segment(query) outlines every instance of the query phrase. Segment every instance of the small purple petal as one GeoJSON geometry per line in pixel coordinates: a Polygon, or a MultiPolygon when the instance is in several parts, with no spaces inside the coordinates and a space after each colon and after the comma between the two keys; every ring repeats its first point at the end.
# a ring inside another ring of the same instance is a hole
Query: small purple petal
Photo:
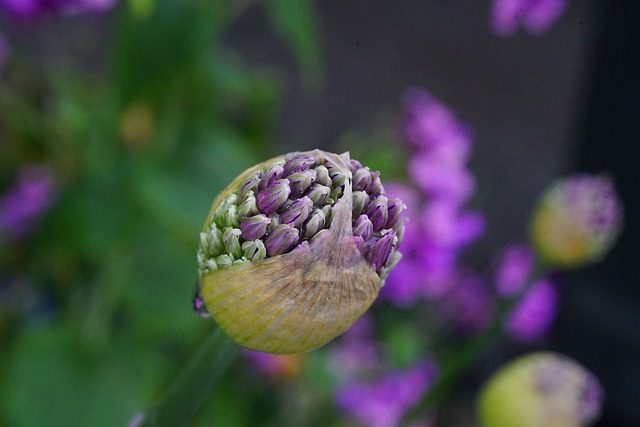
{"type": "Polygon", "coordinates": [[[319,165],[314,169],[316,172],[316,183],[317,183],[324,186],[330,187],[332,186],[332,182],[329,173],[328,169],[323,165],[319,165]]]}
{"type": "Polygon", "coordinates": [[[291,190],[287,179],[280,179],[275,181],[269,186],[260,191],[259,192],[256,198],[258,207],[264,214],[269,215],[279,210],[286,202],[290,194],[291,190]]]}
{"type": "Polygon", "coordinates": [[[354,191],[352,194],[353,203],[352,208],[352,213],[353,217],[357,217],[361,215],[364,210],[365,206],[369,203],[369,196],[366,192],[362,191],[354,191]]]}
{"type": "Polygon", "coordinates": [[[353,176],[352,186],[354,191],[366,191],[367,187],[371,185],[372,181],[372,177],[371,172],[368,167],[364,167],[366,168],[361,168],[356,171],[353,176]]]}
{"type": "Polygon", "coordinates": [[[366,190],[371,196],[376,197],[384,193],[384,188],[381,181],[380,176],[380,171],[375,171],[371,173],[372,179],[371,183],[366,190]]]}
{"type": "Polygon", "coordinates": [[[285,211],[281,211],[281,223],[288,223],[299,229],[309,216],[313,208],[313,201],[309,197],[305,196],[292,202],[285,211]]]}
{"type": "Polygon", "coordinates": [[[397,198],[389,199],[388,206],[388,216],[387,221],[384,228],[395,228],[395,226],[398,222],[402,214],[406,208],[405,204],[402,200],[397,198]]]}
{"type": "Polygon", "coordinates": [[[324,211],[319,209],[314,209],[310,216],[307,220],[304,226],[304,232],[303,237],[306,239],[310,239],[323,229],[326,221],[326,215],[324,211]]]}
{"type": "Polygon", "coordinates": [[[287,179],[290,181],[291,193],[292,198],[299,197],[315,182],[317,173],[312,168],[307,170],[299,171],[288,175],[287,179]]]}
{"type": "Polygon", "coordinates": [[[268,255],[271,257],[290,252],[297,244],[299,239],[299,230],[288,224],[280,224],[265,238],[265,245],[268,255]]]}
{"type": "Polygon", "coordinates": [[[248,241],[262,238],[266,234],[268,226],[273,221],[264,214],[260,214],[250,217],[246,218],[241,221],[240,226],[241,234],[243,239],[248,241]]]}
{"type": "Polygon", "coordinates": [[[386,265],[397,242],[397,238],[395,232],[391,231],[379,239],[370,248],[367,244],[365,248],[365,257],[369,263],[373,265],[377,270],[386,265]]]}
{"type": "Polygon", "coordinates": [[[284,173],[284,169],[282,165],[278,163],[276,163],[268,169],[263,173],[262,178],[258,185],[258,190],[261,191],[270,187],[277,181],[283,177],[284,173]]]}
{"type": "Polygon", "coordinates": [[[317,183],[312,186],[307,195],[313,202],[315,206],[320,206],[324,205],[327,201],[331,192],[331,188],[325,186],[317,183]]]}
{"type": "Polygon", "coordinates": [[[352,174],[356,174],[354,173],[359,169],[363,167],[361,163],[358,161],[354,159],[350,159],[350,164],[349,164],[352,174]]]}
{"type": "Polygon", "coordinates": [[[299,154],[286,160],[284,167],[284,174],[283,176],[287,177],[293,173],[300,171],[305,170],[312,168],[316,166],[318,161],[315,157],[307,155],[299,154]]]}
{"type": "Polygon", "coordinates": [[[356,221],[353,227],[353,235],[362,237],[365,242],[371,238],[373,234],[373,225],[369,218],[365,215],[360,215],[356,221]]]}
{"type": "Polygon", "coordinates": [[[379,195],[376,199],[372,200],[366,208],[364,213],[368,216],[372,223],[374,228],[374,231],[378,232],[382,230],[385,226],[387,222],[388,216],[388,201],[387,197],[383,195],[379,195]]]}

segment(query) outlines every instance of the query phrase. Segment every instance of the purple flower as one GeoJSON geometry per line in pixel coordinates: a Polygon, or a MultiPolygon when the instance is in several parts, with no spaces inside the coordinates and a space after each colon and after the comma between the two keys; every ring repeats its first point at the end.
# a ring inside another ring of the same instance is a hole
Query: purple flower
{"type": "Polygon", "coordinates": [[[49,171],[46,167],[39,165],[31,165],[22,168],[19,174],[18,183],[6,193],[0,197],[0,230],[4,231],[10,238],[19,239],[29,234],[34,228],[37,222],[46,210],[51,206],[53,199],[53,180],[49,171]]]}
{"type": "Polygon", "coordinates": [[[358,319],[336,342],[332,347],[329,356],[329,368],[338,379],[358,377],[362,375],[366,375],[379,369],[382,365],[373,336],[373,323],[371,317],[367,313],[358,319]]]}
{"type": "Polygon", "coordinates": [[[552,283],[549,280],[543,279],[534,283],[508,315],[504,326],[505,330],[514,340],[524,342],[532,342],[541,338],[548,330],[551,325],[557,311],[558,297],[557,291],[552,283]]]}
{"type": "Polygon", "coordinates": [[[0,0],[0,7],[3,7],[20,18],[31,19],[35,18],[45,13],[71,13],[94,12],[99,12],[111,9],[115,4],[117,0],[0,0]]]}
{"type": "Polygon", "coordinates": [[[443,300],[439,306],[443,312],[444,316],[450,320],[455,327],[463,332],[472,333],[485,329],[490,324],[494,309],[494,302],[489,291],[487,284],[478,276],[468,272],[458,272],[454,280],[454,284],[449,292],[444,296],[443,300]]]}
{"type": "Polygon", "coordinates": [[[374,427],[392,427],[400,425],[402,418],[407,411],[420,400],[422,396],[434,382],[439,374],[436,364],[432,361],[422,361],[415,364],[407,370],[394,370],[385,372],[377,379],[373,381],[355,381],[347,382],[337,390],[335,397],[337,405],[350,416],[364,425],[374,427]]]}
{"type": "Polygon", "coordinates": [[[498,265],[495,272],[495,284],[498,295],[506,296],[513,295],[519,292],[523,289],[532,270],[535,258],[534,252],[529,246],[522,244],[517,244],[506,247],[500,257],[498,265]]]}
{"type": "Polygon", "coordinates": [[[493,32],[500,36],[509,36],[515,33],[517,29],[520,25],[526,29],[530,34],[541,34],[548,30],[560,17],[564,13],[566,6],[566,0],[494,0],[492,5],[490,22],[493,32]]]}

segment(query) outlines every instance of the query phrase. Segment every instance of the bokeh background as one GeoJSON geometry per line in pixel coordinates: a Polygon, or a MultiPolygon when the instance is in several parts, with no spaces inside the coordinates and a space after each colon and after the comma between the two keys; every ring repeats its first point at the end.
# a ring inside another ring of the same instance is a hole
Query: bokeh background
{"type": "MultiPolygon", "coordinates": [[[[43,161],[55,170],[55,203],[32,234],[20,240],[3,239],[1,278],[0,425],[120,425],[152,400],[207,333],[207,324],[191,313],[190,300],[195,272],[196,237],[215,194],[243,169],[273,154],[306,149],[349,150],[374,160],[370,167],[398,173],[382,161],[401,110],[400,96],[408,87],[421,85],[452,108],[473,129],[474,147],[470,165],[476,175],[478,189],[473,203],[486,214],[486,234],[465,252],[465,261],[477,269],[487,269],[504,244],[525,239],[529,217],[538,194],[556,178],[571,171],[606,172],[615,180],[625,205],[625,228],[617,245],[603,262],[566,275],[558,316],[543,348],[561,351],[581,362],[600,378],[607,395],[600,426],[640,425],[640,284],[634,268],[638,249],[638,134],[640,107],[640,8],[632,1],[569,1],[564,15],[546,32],[536,36],[523,31],[507,37],[494,35],[489,26],[490,2],[401,0],[392,2],[350,1],[280,2],[280,9],[257,2],[213,2],[204,15],[197,0],[189,7],[141,1],[122,2],[106,13],[49,15],[23,21],[2,13],[0,28],[10,43],[9,62],[3,68],[0,162],[2,190],[10,188],[18,164],[43,161]]],[[[267,398],[249,404],[240,397],[264,394],[269,385],[253,383],[251,373],[241,372],[214,391],[196,425],[209,425],[207,420],[227,420],[228,425],[276,425],[284,410],[267,398]]],[[[488,369],[519,349],[504,346],[492,349],[462,385],[474,388],[488,369]]]]}

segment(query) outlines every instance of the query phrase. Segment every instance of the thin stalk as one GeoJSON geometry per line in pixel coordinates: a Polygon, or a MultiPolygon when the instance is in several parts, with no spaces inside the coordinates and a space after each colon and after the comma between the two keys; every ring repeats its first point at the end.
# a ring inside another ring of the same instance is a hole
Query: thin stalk
{"type": "Polygon", "coordinates": [[[182,425],[196,413],[215,384],[225,372],[238,354],[239,347],[219,328],[205,340],[197,351],[180,372],[177,377],[157,403],[137,418],[142,418],[139,423],[131,422],[130,425],[150,427],[174,427],[182,425]]]}

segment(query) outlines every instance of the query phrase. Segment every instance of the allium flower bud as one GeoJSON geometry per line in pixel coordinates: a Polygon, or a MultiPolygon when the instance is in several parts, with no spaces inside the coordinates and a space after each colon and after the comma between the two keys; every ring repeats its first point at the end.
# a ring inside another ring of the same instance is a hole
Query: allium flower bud
{"type": "Polygon", "coordinates": [[[531,226],[531,240],[543,260],[558,267],[577,268],[599,260],[606,255],[615,242],[622,226],[622,204],[616,192],[612,181],[607,176],[580,174],[558,181],[545,191],[535,210],[531,226]]]}
{"type": "Polygon", "coordinates": [[[576,427],[589,425],[598,419],[603,398],[603,391],[597,379],[577,362],[565,356],[550,352],[538,352],[522,356],[500,368],[484,386],[478,401],[478,413],[481,426],[489,427],[576,427]]]}
{"type": "Polygon", "coordinates": [[[397,234],[404,228],[404,220],[400,218],[402,202],[394,201],[389,215],[388,201],[377,172],[372,173],[358,162],[350,160],[348,153],[340,155],[315,150],[309,152],[289,154],[260,164],[243,173],[215,199],[200,237],[200,246],[197,254],[200,280],[193,306],[201,313],[208,311],[223,329],[240,344],[256,350],[277,353],[292,353],[308,351],[322,345],[345,331],[374,301],[390,270],[400,259],[397,234]],[[370,179],[354,193],[352,172],[366,169],[370,179]]]}

